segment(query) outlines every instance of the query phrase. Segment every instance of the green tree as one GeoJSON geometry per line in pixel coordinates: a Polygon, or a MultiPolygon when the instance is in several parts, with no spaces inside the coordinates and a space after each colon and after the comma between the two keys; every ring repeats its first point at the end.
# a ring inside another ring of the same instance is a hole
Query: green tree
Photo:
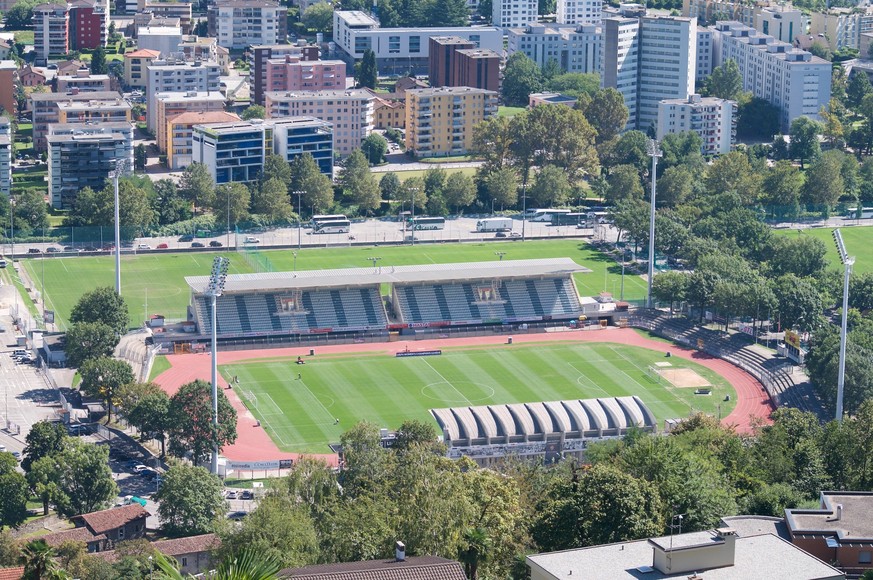
{"type": "Polygon", "coordinates": [[[556,92],[564,95],[576,98],[584,94],[593,95],[599,91],[600,87],[600,81],[599,76],[595,73],[563,73],[552,77],[548,80],[546,88],[550,91],[556,92]]]}
{"type": "Polygon", "coordinates": [[[627,165],[619,165],[621,166],[613,167],[607,179],[609,186],[607,192],[606,199],[607,203],[614,205],[624,200],[641,200],[644,196],[644,190],[639,175],[634,167],[627,165]]]}
{"type": "Polygon", "coordinates": [[[512,54],[507,60],[504,75],[504,81],[501,89],[504,101],[510,106],[527,106],[530,94],[542,90],[542,74],[536,63],[519,50],[512,54]]]}
{"type": "Polygon", "coordinates": [[[360,149],[355,149],[346,160],[343,170],[340,176],[339,183],[344,195],[355,202],[362,213],[369,213],[379,208],[381,204],[381,196],[378,184],[372,174],[366,157],[360,149]]]}
{"type": "Polygon", "coordinates": [[[534,183],[529,192],[530,200],[534,207],[561,207],[566,203],[570,193],[570,184],[566,173],[559,168],[552,165],[546,165],[537,172],[534,183]]]}
{"type": "Polygon", "coordinates": [[[48,545],[44,539],[37,539],[29,542],[23,547],[20,561],[24,568],[22,580],[40,580],[47,578],[55,577],[59,571],[54,560],[55,553],[53,548],[48,545]]]}
{"type": "Polygon", "coordinates": [[[475,185],[471,177],[461,172],[450,173],[447,178],[443,191],[443,195],[446,203],[450,208],[454,208],[457,213],[461,208],[469,206],[475,200],[476,192],[475,185]]]}
{"type": "Polygon", "coordinates": [[[26,189],[16,197],[16,203],[14,211],[16,231],[22,235],[29,235],[35,232],[40,232],[49,226],[47,211],[47,206],[43,194],[35,189],[26,189]]]}
{"type": "MultiPolygon", "coordinates": [[[[703,165],[703,159],[701,153],[703,142],[699,134],[693,131],[684,131],[686,132],[668,134],[661,140],[660,145],[663,155],[658,167],[662,171],[674,166],[683,165],[686,169],[693,170],[703,165]]],[[[646,161],[650,161],[647,154],[646,161]]]]}
{"type": "Polygon", "coordinates": [[[494,171],[485,177],[484,184],[490,200],[500,208],[516,206],[518,198],[518,178],[516,173],[513,169],[507,168],[494,171]]]}
{"type": "Polygon", "coordinates": [[[805,162],[813,159],[819,155],[820,151],[820,146],[818,140],[818,136],[821,131],[821,124],[806,117],[801,116],[792,121],[790,129],[790,154],[793,159],[799,159],[802,170],[805,162]]]}
{"type": "Polygon", "coordinates": [[[304,25],[309,29],[318,32],[328,33],[332,31],[333,17],[333,8],[329,2],[322,1],[311,5],[304,11],[301,19],[304,25]]]}
{"type": "Polygon", "coordinates": [[[510,117],[501,116],[495,116],[475,125],[473,132],[473,144],[471,150],[474,155],[483,159],[483,168],[486,173],[502,168],[509,163],[512,152],[513,135],[510,129],[510,117]]]}
{"type": "Polygon", "coordinates": [[[215,475],[210,473],[204,468],[177,462],[164,474],[162,484],[155,498],[159,503],[158,511],[162,524],[162,530],[171,536],[181,537],[209,533],[215,531],[216,520],[224,516],[227,506],[223,496],[223,486],[221,480],[215,475]]]}
{"type": "Polygon", "coordinates": [[[56,469],[55,479],[61,492],[60,497],[55,498],[58,514],[68,517],[100,510],[109,506],[110,502],[118,493],[118,488],[113,480],[108,458],[109,446],[87,443],[75,438],[66,438],[63,451],[49,457],[54,461],[56,469]]]}
{"type": "Polygon", "coordinates": [[[249,207],[251,203],[251,193],[249,189],[244,183],[236,182],[230,182],[219,185],[216,189],[210,208],[218,224],[228,221],[227,226],[230,231],[239,223],[248,219],[249,215],[249,207]]]}
{"type": "MultiPolygon", "coordinates": [[[[294,158],[291,164],[292,176],[290,191],[294,194],[294,192],[302,192],[301,199],[304,208],[310,209],[315,213],[322,212],[328,210],[334,202],[334,190],[330,178],[322,173],[311,154],[307,152],[294,158]]],[[[302,209],[298,207],[298,213],[302,213],[302,209]]]]}
{"type": "Polygon", "coordinates": [[[91,62],[90,66],[91,74],[98,75],[107,74],[108,70],[107,66],[105,49],[100,45],[92,54],[91,62]]]}
{"type": "MultiPolygon", "coordinates": [[[[409,202],[413,203],[417,213],[423,212],[428,202],[424,180],[419,177],[412,177],[404,180],[402,186],[401,199],[404,203],[409,202]]],[[[408,205],[405,207],[410,207],[410,212],[412,208],[408,205]]]]}
{"type": "Polygon", "coordinates": [[[359,87],[375,89],[378,81],[377,70],[377,66],[375,53],[372,50],[368,49],[364,51],[359,67],[355,67],[358,73],[356,81],[359,87]]]}
{"type": "Polygon", "coordinates": [[[270,178],[263,182],[255,190],[252,200],[252,212],[265,217],[271,223],[284,223],[290,220],[293,212],[287,186],[280,178],[270,178]]]}
{"type": "Polygon", "coordinates": [[[387,141],[384,137],[377,133],[372,133],[362,141],[361,150],[371,165],[377,165],[383,163],[388,149],[387,141]]]}
{"type": "Polygon", "coordinates": [[[399,198],[402,187],[400,180],[396,173],[392,172],[386,172],[379,181],[379,185],[381,197],[387,202],[391,202],[399,198]]]}
{"type": "Polygon", "coordinates": [[[112,327],[100,322],[81,322],[70,325],[65,337],[65,351],[67,363],[73,367],[79,367],[86,361],[94,358],[111,356],[120,339],[112,327]]]}
{"type": "Polygon", "coordinates": [[[802,332],[814,331],[822,325],[823,319],[824,305],[822,295],[814,283],[806,278],[801,278],[791,272],[776,279],[774,288],[777,301],[777,315],[782,327],[788,329],[792,329],[802,332]]]}
{"type": "Polygon", "coordinates": [[[725,99],[738,101],[743,90],[743,80],[738,66],[735,60],[729,59],[721,65],[715,68],[709,77],[705,80],[705,87],[709,96],[725,99]]]}
{"type": "Polygon", "coordinates": [[[690,279],[688,274],[676,271],[666,271],[657,274],[654,278],[652,284],[652,294],[655,299],[660,302],[669,302],[671,314],[673,313],[675,304],[686,299],[690,279]]]}
{"type": "Polygon", "coordinates": [[[35,461],[58,452],[62,449],[67,434],[65,428],[61,423],[45,420],[34,423],[25,439],[25,444],[21,466],[24,471],[30,471],[31,466],[35,461]]]}
{"type": "Polygon", "coordinates": [[[89,396],[101,399],[107,403],[107,424],[111,421],[113,407],[117,401],[117,394],[123,385],[133,382],[134,378],[133,371],[129,363],[106,356],[86,360],[79,368],[79,373],[81,377],[80,389],[89,396]]]}
{"type": "Polygon", "coordinates": [[[734,151],[716,158],[707,169],[704,184],[709,195],[716,195],[728,193],[740,194],[742,203],[747,206],[754,205],[760,197],[761,183],[761,177],[749,162],[748,156],[738,151],[734,151]]]}
{"type": "Polygon", "coordinates": [[[241,120],[266,119],[266,110],[264,106],[258,105],[252,105],[243,110],[240,116],[241,120]]]}
{"type": "Polygon", "coordinates": [[[801,190],[804,182],[804,175],[788,160],[779,160],[766,172],[762,185],[763,200],[769,213],[779,218],[794,217],[799,213],[799,203],[801,190]]]}
{"type": "Polygon", "coordinates": [[[663,174],[657,181],[657,203],[662,206],[669,207],[674,207],[682,204],[692,197],[695,179],[691,172],[683,166],[674,166],[666,169],[663,174]]]}
{"type": "Polygon", "coordinates": [[[290,187],[292,180],[292,173],[291,166],[282,156],[273,154],[265,157],[264,168],[260,177],[262,183],[272,179],[277,179],[287,187],[290,187]]]}
{"type": "Polygon", "coordinates": [[[780,113],[779,109],[766,100],[758,97],[753,97],[747,101],[742,102],[738,108],[737,135],[741,137],[769,140],[779,132],[780,122],[780,113]]]}
{"type": "Polygon", "coordinates": [[[100,322],[112,328],[118,335],[122,335],[127,331],[129,324],[129,314],[127,305],[123,297],[110,287],[104,286],[85,293],[80,297],[70,314],[70,320],[71,324],[82,323],[91,323],[100,322]]]}
{"type": "Polygon", "coordinates": [[[166,225],[190,219],[192,214],[191,209],[191,204],[186,202],[184,198],[180,195],[175,183],[169,179],[162,179],[154,183],[155,193],[153,204],[153,211],[159,225],[166,225]]]}
{"type": "Polygon", "coordinates": [[[605,88],[597,91],[587,103],[582,98],[577,102],[577,106],[591,125],[597,132],[596,143],[601,144],[615,139],[624,128],[628,120],[629,112],[622,95],[619,91],[613,88],[605,88]]]}
{"type": "Polygon", "coordinates": [[[825,243],[821,240],[809,235],[804,235],[802,231],[798,236],[773,236],[770,242],[771,250],[771,256],[768,262],[768,266],[774,275],[779,276],[786,274],[793,274],[799,277],[816,277],[822,275],[828,266],[828,261],[826,256],[827,250],[825,243]]]}
{"type": "Polygon", "coordinates": [[[170,398],[161,388],[146,394],[129,407],[125,407],[125,416],[129,423],[135,427],[146,437],[161,441],[161,457],[165,455],[166,432],[170,429],[170,398]]]}
{"type": "Polygon", "coordinates": [[[196,207],[211,207],[215,194],[215,183],[207,167],[203,163],[194,162],[185,168],[179,181],[179,193],[193,205],[196,214],[196,207]]]}
{"type": "Polygon", "coordinates": [[[847,104],[850,109],[857,109],[860,107],[864,97],[873,92],[873,88],[866,74],[859,74],[860,71],[854,71],[854,73],[850,76],[846,90],[847,104]]]}
{"type": "Polygon", "coordinates": [[[40,458],[32,463],[26,477],[28,485],[37,498],[43,503],[43,515],[49,515],[49,507],[51,503],[58,504],[64,501],[65,497],[58,482],[58,468],[54,455],[48,455],[40,458]]]}
{"type": "Polygon", "coordinates": [[[842,152],[830,150],[824,153],[811,163],[806,173],[806,181],[802,190],[802,202],[821,208],[823,212],[828,212],[838,201],[844,190],[844,182],[842,174],[843,156],[842,152]]]}
{"type": "Polygon", "coordinates": [[[5,30],[25,30],[32,26],[32,12],[34,7],[40,3],[36,0],[19,0],[4,14],[5,20],[5,30]]]}
{"type": "Polygon", "coordinates": [[[170,437],[169,451],[173,456],[184,457],[190,453],[195,464],[203,461],[212,451],[214,446],[220,448],[236,441],[237,435],[236,428],[237,416],[236,411],[227,399],[223,391],[219,389],[218,404],[218,427],[213,426],[211,385],[200,379],[182,386],[170,400],[169,420],[170,426],[168,433],[170,437]]]}
{"type": "Polygon", "coordinates": [[[134,152],[134,169],[138,171],[144,171],[147,163],[147,152],[144,144],[140,143],[135,147],[134,152]]]}
{"type": "Polygon", "coordinates": [[[16,528],[27,519],[27,502],[29,498],[29,492],[28,484],[24,476],[16,470],[17,461],[9,452],[0,452],[0,528],[7,527],[16,528]]]}

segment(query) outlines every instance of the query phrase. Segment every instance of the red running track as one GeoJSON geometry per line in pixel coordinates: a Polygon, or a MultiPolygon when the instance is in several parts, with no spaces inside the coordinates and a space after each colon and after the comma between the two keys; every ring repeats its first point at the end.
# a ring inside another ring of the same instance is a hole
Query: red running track
{"type": "MultiPolygon", "coordinates": [[[[760,382],[743,370],[725,361],[695,350],[650,339],[631,329],[610,328],[601,330],[559,332],[513,336],[513,343],[564,342],[608,342],[671,352],[675,356],[690,360],[711,369],[726,379],[736,390],[736,408],[721,422],[735,427],[738,432],[750,433],[754,422],[768,423],[772,409],[770,401],[760,382]]],[[[258,426],[256,418],[249,412],[233,390],[224,391],[239,414],[238,439],[234,444],[223,449],[222,454],[231,460],[244,461],[295,459],[301,454],[281,452],[264,430],[258,426]]],[[[430,350],[447,347],[493,345],[507,344],[507,334],[479,337],[436,339],[430,340],[333,345],[316,347],[317,353],[340,354],[367,352],[383,352],[389,357],[402,350],[430,350]]],[[[156,382],[171,396],[185,383],[198,379],[211,380],[210,354],[168,355],[171,368],[157,377],[156,382]]],[[[288,347],[290,348],[219,352],[219,364],[227,364],[250,359],[307,356],[311,347],[288,347]]],[[[330,463],[336,464],[336,455],[319,455],[330,463]]]]}

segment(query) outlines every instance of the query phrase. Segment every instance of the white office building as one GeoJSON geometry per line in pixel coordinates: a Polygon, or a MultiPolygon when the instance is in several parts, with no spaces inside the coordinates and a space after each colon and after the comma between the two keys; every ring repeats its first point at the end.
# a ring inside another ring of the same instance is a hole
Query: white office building
{"type": "Polygon", "coordinates": [[[705,97],[695,94],[686,99],[676,99],[664,100],[659,103],[658,110],[657,139],[662,140],[666,134],[695,131],[704,141],[700,152],[704,155],[714,155],[728,153],[735,140],[736,112],[736,102],[712,97],[705,97]]]}
{"type": "Polygon", "coordinates": [[[429,28],[380,28],[378,21],[362,11],[334,11],[333,36],[337,52],[336,57],[341,58],[351,65],[362,58],[365,51],[369,49],[375,53],[380,74],[401,75],[411,71],[414,74],[427,74],[429,63],[429,38],[440,36],[455,36],[476,43],[476,48],[493,50],[499,54],[503,53],[503,31],[495,27],[451,27],[429,28]]]}
{"type": "Polygon", "coordinates": [[[697,72],[697,27],[695,18],[645,16],[639,6],[635,6],[623,15],[604,18],[602,22],[603,36],[601,83],[603,87],[614,88],[621,92],[630,114],[626,128],[645,131],[657,125],[658,103],[665,99],[687,99],[694,91],[697,72]]]}
{"type": "Polygon", "coordinates": [[[140,27],[137,32],[137,37],[138,49],[156,50],[165,57],[179,53],[179,46],[182,41],[183,36],[181,27],[175,26],[148,26],[146,27],[140,27]]]}
{"type": "Polygon", "coordinates": [[[538,4],[537,0],[493,0],[492,7],[492,25],[506,29],[516,27],[523,27],[529,23],[537,21],[538,13],[538,4]]]}
{"type": "Polygon", "coordinates": [[[12,178],[12,138],[10,130],[10,124],[8,118],[2,117],[0,120],[0,194],[8,198],[11,192],[12,178]]]}
{"type": "Polygon", "coordinates": [[[564,24],[578,25],[585,24],[599,24],[601,20],[601,15],[603,7],[603,0],[557,0],[557,24],[564,24]]]}
{"type": "Polygon", "coordinates": [[[801,11],[789,5],[773,5],[759,8],[754,15],[754,28],[765,35],[769,35],[782,42],[793,43],[797,37],[805,34],[804,18],[801,11]]]}
{"type": "Polygon", "coordinates": [[[712,30],[708,28],[697,27],[697,52],[696,79],[697,83],[701,83],[711,74],[713,67],[712,63],[713,49],[712,30]]]}
{"type": "Polygon", "coordinates": [[[786,43],[780,42],[738,22],[717,22],[713,30],[713,66],[718,66],[730,59],[736,60],[743,79],[743,89],[752,92],[754,96],[764,99],[780,109],[780,123],[782,130],[787,131],[794,119],[803,115],[819,121],[818,110],[829,103],[831,88],[831,63],[786,43]]]}
{"type": "Polygon", "coordinates": [[[157,109],[155,95],[159,93],[174,92],[178,93],[197,92],[219,92],[221,67],[218,63],[209,61],[205,62],[196,61],[192,63],[173,59],[153,60],[147,68],[146,86],[147,124],[148,129],[154,133],[157,129],[155,113],[157,109]]]}
{"type": "Polygon", "coordinates": [[[209,8],[208,17],[211,24],[213,22],[219,45],[231,50],[245,49],[254,45],[272,45],[285,43],[287,39],[287,7],[271,0],[223,0],[209,8]]]}
{"type": "Polygon", "coordinates": [[[536,62],[542,68],[550,60],[555,60],[566,72],[581,73],[599,73],[601,65],[602,27],[593,24],[569,25],[531,24],[524,28],[511,29],[507,32],[508,44],[507,54],[511,56],[514,52],[521,52],[536,62]]]}

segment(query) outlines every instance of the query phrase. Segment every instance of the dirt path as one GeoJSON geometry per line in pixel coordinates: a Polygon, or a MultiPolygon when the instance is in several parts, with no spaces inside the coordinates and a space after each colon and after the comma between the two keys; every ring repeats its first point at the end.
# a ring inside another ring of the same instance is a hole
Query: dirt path
{"type": "MultiPolygon", "coordinates": [[[[513,342],[518,344],[548,342],[607,342],[641,347],[661,351],[669,351],[675,356],[696,362],[714,371],[726,379],[736,389],[736,408],[721,422],[735,426],[738,432],[750,432],[753,419],[767,422],[772,409],[770,402],[762,386],[754,377],[732,364],[701,352],[647,338],[632,329],[609,328],[604,330],[577,331],[522,335],[513,335],[513,342]]],[[[296,459],[300,454],[281,452],[233,390],[226,389],[225,393],[239,414],[237,442],[223,449],[222,454],[231,460],[242,461],[273,460],[289,458],[296,459]]],[[[384,352],[387,356],[403,350],[431,350],[441,348],[506,344],[507,334],[480,337],[336,345],[315,347],[316,354],[347,354],[367,352],[384,352]]],[[[210,380],[211,372],[209,353],[199,354],[168,355],[171,368],[157,377],[156,381],[171,396],[182,385],[196,379],[210,380]]],[[[223,352],[219,353],[219,363],[223,365],[241,361],[262,358],[294,358],[308,355],[311,347],[291,347],[287,348],[223,352]]],[[[336,455],[318,455],[335,465],[336,455]]]]}

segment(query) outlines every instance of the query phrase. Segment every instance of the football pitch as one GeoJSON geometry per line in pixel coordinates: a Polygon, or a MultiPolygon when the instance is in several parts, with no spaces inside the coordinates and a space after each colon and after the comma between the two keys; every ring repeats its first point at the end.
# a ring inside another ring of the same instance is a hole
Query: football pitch
{"type": "Polygon", "coordinates": [[[396,358],[386,353],[306,357],[306,365],[297,365],[294,359],[261,359],[220,366],[220,372],[228,381],[237,376],[236,393],[283,452],[327,453],[330,442],[338,442],[342,433],[363,419],[381,428],[396,429],[404,420],[415,419],[434,423],[427,410],[436,408],[638,395],[662,425],[664,419],[684,417],[697,410],[726,417],[734,408],[736,393],[724,378],[696,363],[674,357],[669,360],[674,370],[690,369],[711,385],[711,395],[697,395],[693,387],[678,387],[649,369],[656,363],[665,363],[664,352],[610,343],[563,343],[543,345],[490,346],[486,348],[453,348],[438,356],[396,358]]]}
{"type": "MultiPolygon", "coordinates": [[[[857,258],[853,271],[856,273],[873,272],[873,246],[870,242],[873,238],[873,226],[855,226],[839,228],[841,232],[848,254],[857,258]]],[[[827,249],[827,258],[831,266],[842,269],[832,234],[835,227],[828,227],[824,228],[810,228],[802,230],[774,230],[779,235],[791,236],[810,235],[823,241],[827,249]]]]}
{"type": "MultiPolygon", "coordinates": [[[[414,246],[361,246],[322,248],[306,248],[297,252],[296,261],[292,250],[263,250],[256,253],[268,259],[275,271],[290,271],[295,267],[300,270],[371,267],[370,257],[375,253],[381,258],[380,266],[489,261],[498,259],[496,252],[504,253],[504,260],[568,257],[593,272],[575,275],[577,288],[582,295],[594,296],[602,291],[613,292],[617,297],[621,286],[621,265],[579,240],[548,240],[546,241],[426,244],[414,246]]],[[[230,274],[254,272],[253,266],[239,253],[154,252],[140,255],[123,255],[121,262],[122,293],[128,303],[131,327],[140,327],[147,314],[162,314],[170,320],[185,320],[190,294],[184,280],[186,276],[209,275],[214,255],[223,255],[231,258],[230,274]]],[[[39,289],[45,280],[46,307],[55,311],[60,328],[65,329],[71,310],[82,294],[99,286],[114,286],[114,256],[96,257],[58,257],[20,260],[33,283],[39,289]]],[[[629,300],[644,299],[647,284],[640,276],[628,275],[624,279],[625,298],[629,300]]]]}

